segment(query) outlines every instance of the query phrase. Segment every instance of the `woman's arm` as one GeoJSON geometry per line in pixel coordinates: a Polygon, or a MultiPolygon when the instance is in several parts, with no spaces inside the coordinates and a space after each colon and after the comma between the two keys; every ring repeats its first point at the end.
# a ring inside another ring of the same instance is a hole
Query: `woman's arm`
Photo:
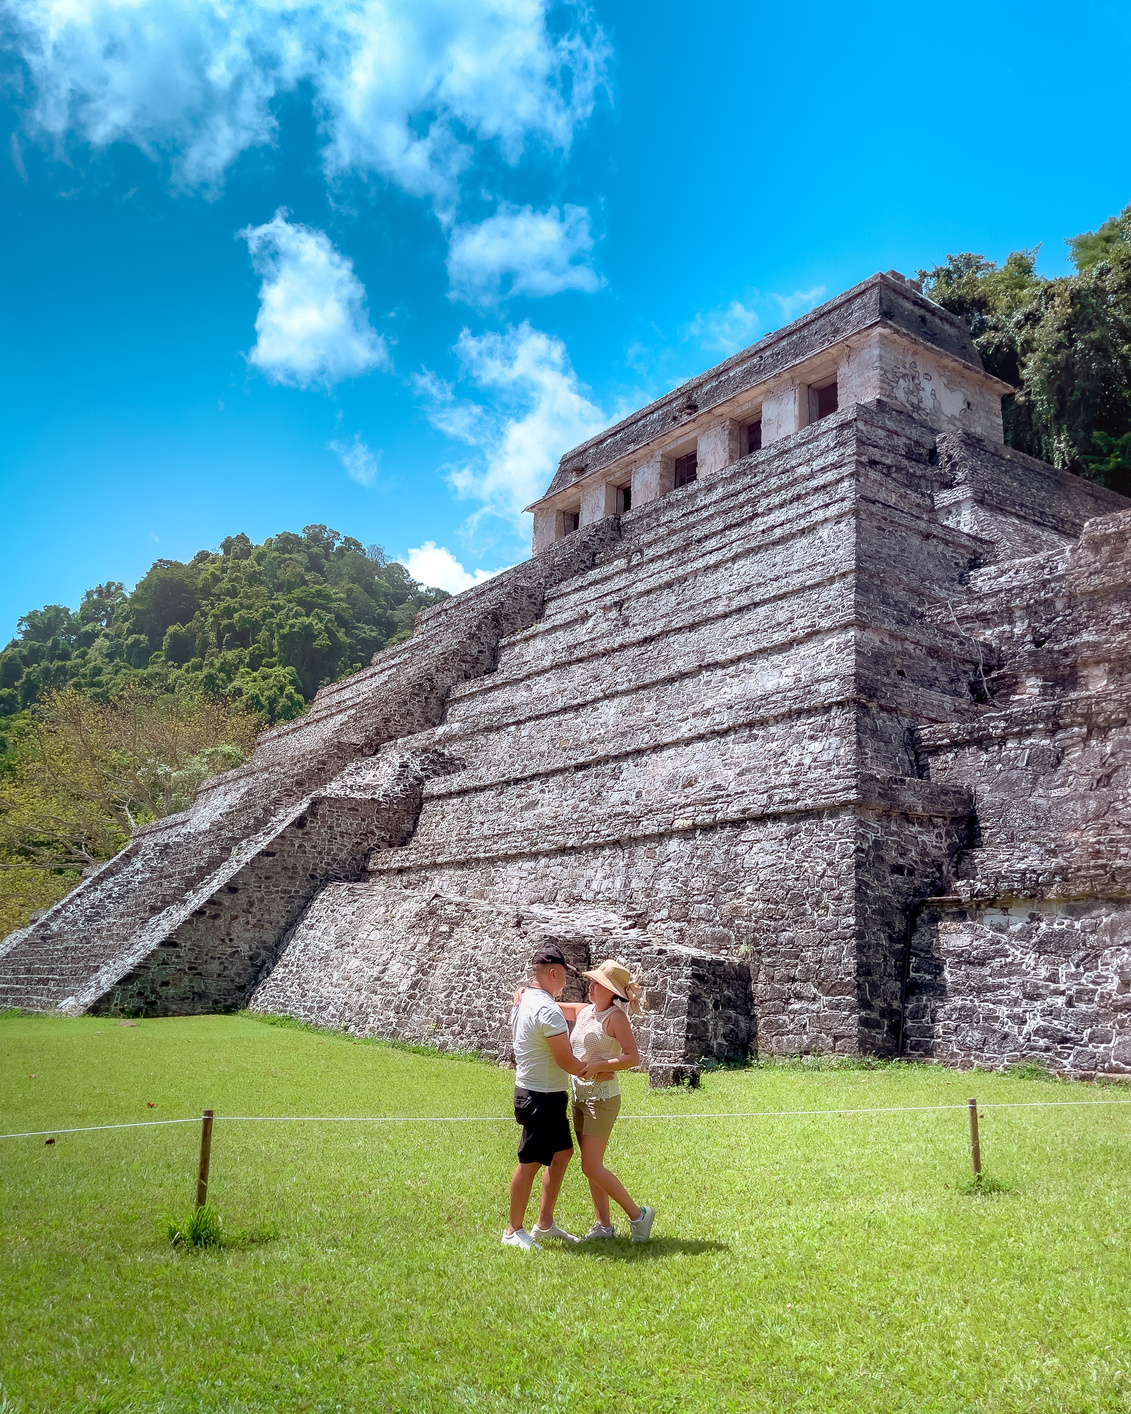
{"type": "Polygon", "coordinates": [[[640,1064],[640,1057],[637,1045],[628,1016],[617,1008],[605,1021],[606,1030],[622,1047],[623,1055],[615,1058],[600,1058],[587,1063],[585,1079],[604,1078],[618,1070],[632,1069],[640,1064]]]}
{"type": "MultiPolygon", "coordinates": [[[[576,1020],[585,1003],[558,1002],[558,1006],[566,1020],[572,1025],[576,1020]]],[[[524,984],[515,991],[513,998],[513,1006],[518,1006],[524,993],[527,989],[524,984]]]]}

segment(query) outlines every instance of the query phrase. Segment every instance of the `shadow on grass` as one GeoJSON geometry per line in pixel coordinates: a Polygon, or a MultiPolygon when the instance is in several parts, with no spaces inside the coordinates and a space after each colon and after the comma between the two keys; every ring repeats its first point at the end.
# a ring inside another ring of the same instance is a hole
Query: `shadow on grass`
{"type": "Polygon", "coordinates": [[[670,1237],[656,1237],[647,1242],[632,1243],[627,1239],[600,1240],[575,1244],[558,1243],[554,1246],[566,1255],[578,1258],[610,1258],[627,1261],[646,1261],[681,1256],[691,1256],[730,1251],[729,1244],[706,1240],[689,1240],[670,1237]]]}

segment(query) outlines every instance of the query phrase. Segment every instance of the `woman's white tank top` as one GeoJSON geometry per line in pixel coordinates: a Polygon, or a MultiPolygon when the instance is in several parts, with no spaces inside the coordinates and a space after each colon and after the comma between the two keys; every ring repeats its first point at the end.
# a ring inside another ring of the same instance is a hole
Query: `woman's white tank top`
{"type": "MultiPolygon", "coordinates": [[[[613,1058],[623,1055],[623,1049],[618,1041],[607,1033],[604,1023],[615,1007],[600,1012],[590,1003],[579,1012],[571,1033],[571,1047],[576,1058],[585,1061],[606,1057],[613,1058]]],[[[619,1080],[615,1072],[611,1079],[602,1081],[588,1081],[576,1076],[572,1077],[574,1098],[579,1101],[591,1099],[604,1100],[620,1094],[619,1080]]]]}

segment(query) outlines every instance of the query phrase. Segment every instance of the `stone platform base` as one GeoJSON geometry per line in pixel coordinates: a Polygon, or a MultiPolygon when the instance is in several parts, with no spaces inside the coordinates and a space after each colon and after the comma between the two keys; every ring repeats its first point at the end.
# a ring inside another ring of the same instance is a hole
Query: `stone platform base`
{"type": "MultiPolygon", "coordinates": [[[[284,1014],[361,1036],[387,1037],[434,1045],[443,1050],[477,1051],[507,1064],[512,1059],[509,1019],[513,990],[528,977],[528,959],[539,946],[551,942],[560,946],[574,968],[587,968],[611,956],[622,959],[643,984],[646,1014],[633,1022],[646,1066],[677,1084],[701,1057],[722,1061],[744,1059],[754,1048],[750,971],[747,964],[687,948],[656,944],[624,917],[608,910],[540,907],[518,910],[450,894],[419,892],[372,883],[347,883],[326,886],[301,918],[274,969],[251,995],[250,1010],[284,1014]]],[[[566,999],[583,999],[586,982],[571,976],[566,999]]]]}

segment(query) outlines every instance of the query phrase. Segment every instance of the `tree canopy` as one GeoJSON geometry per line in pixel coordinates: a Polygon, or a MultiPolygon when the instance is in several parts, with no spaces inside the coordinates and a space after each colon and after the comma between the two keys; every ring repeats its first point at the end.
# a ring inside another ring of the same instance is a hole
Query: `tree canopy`
{"type": "Polygon", "coordinates": [[[1048,279],[1035,274],[1037,250],[1013,251],[1001,266],[975,253],[949,254],[944,264],[918,272],[930,297],[965,321],[988,370],[1018,389],[1002,403],[1006,442],[1018,449],[1126,494],[1131,494],[1131,204],[1094,230],[1067,240],[1076,274],[1048,279]]]}
{"type": "Polygon", "coordinates": [[[18,635],[0,654],[0,718],[15,714],[68,687],[105,702],[128,687],[193,693],[238,703],[267,723],[301,715],[319,687],[367,664],[375,652],[409,635],[417,612],[447,597],[442,590],[423,588],[380,550],[317,524],[297,533],[283,532],[256,545],[243,533],[222,540],[219,551],[200,550],[188,564],[159,558],[130,594],[112,580],[88,590],[76,612],[57,604],[30,611],[18,622],[18,635]]]}

